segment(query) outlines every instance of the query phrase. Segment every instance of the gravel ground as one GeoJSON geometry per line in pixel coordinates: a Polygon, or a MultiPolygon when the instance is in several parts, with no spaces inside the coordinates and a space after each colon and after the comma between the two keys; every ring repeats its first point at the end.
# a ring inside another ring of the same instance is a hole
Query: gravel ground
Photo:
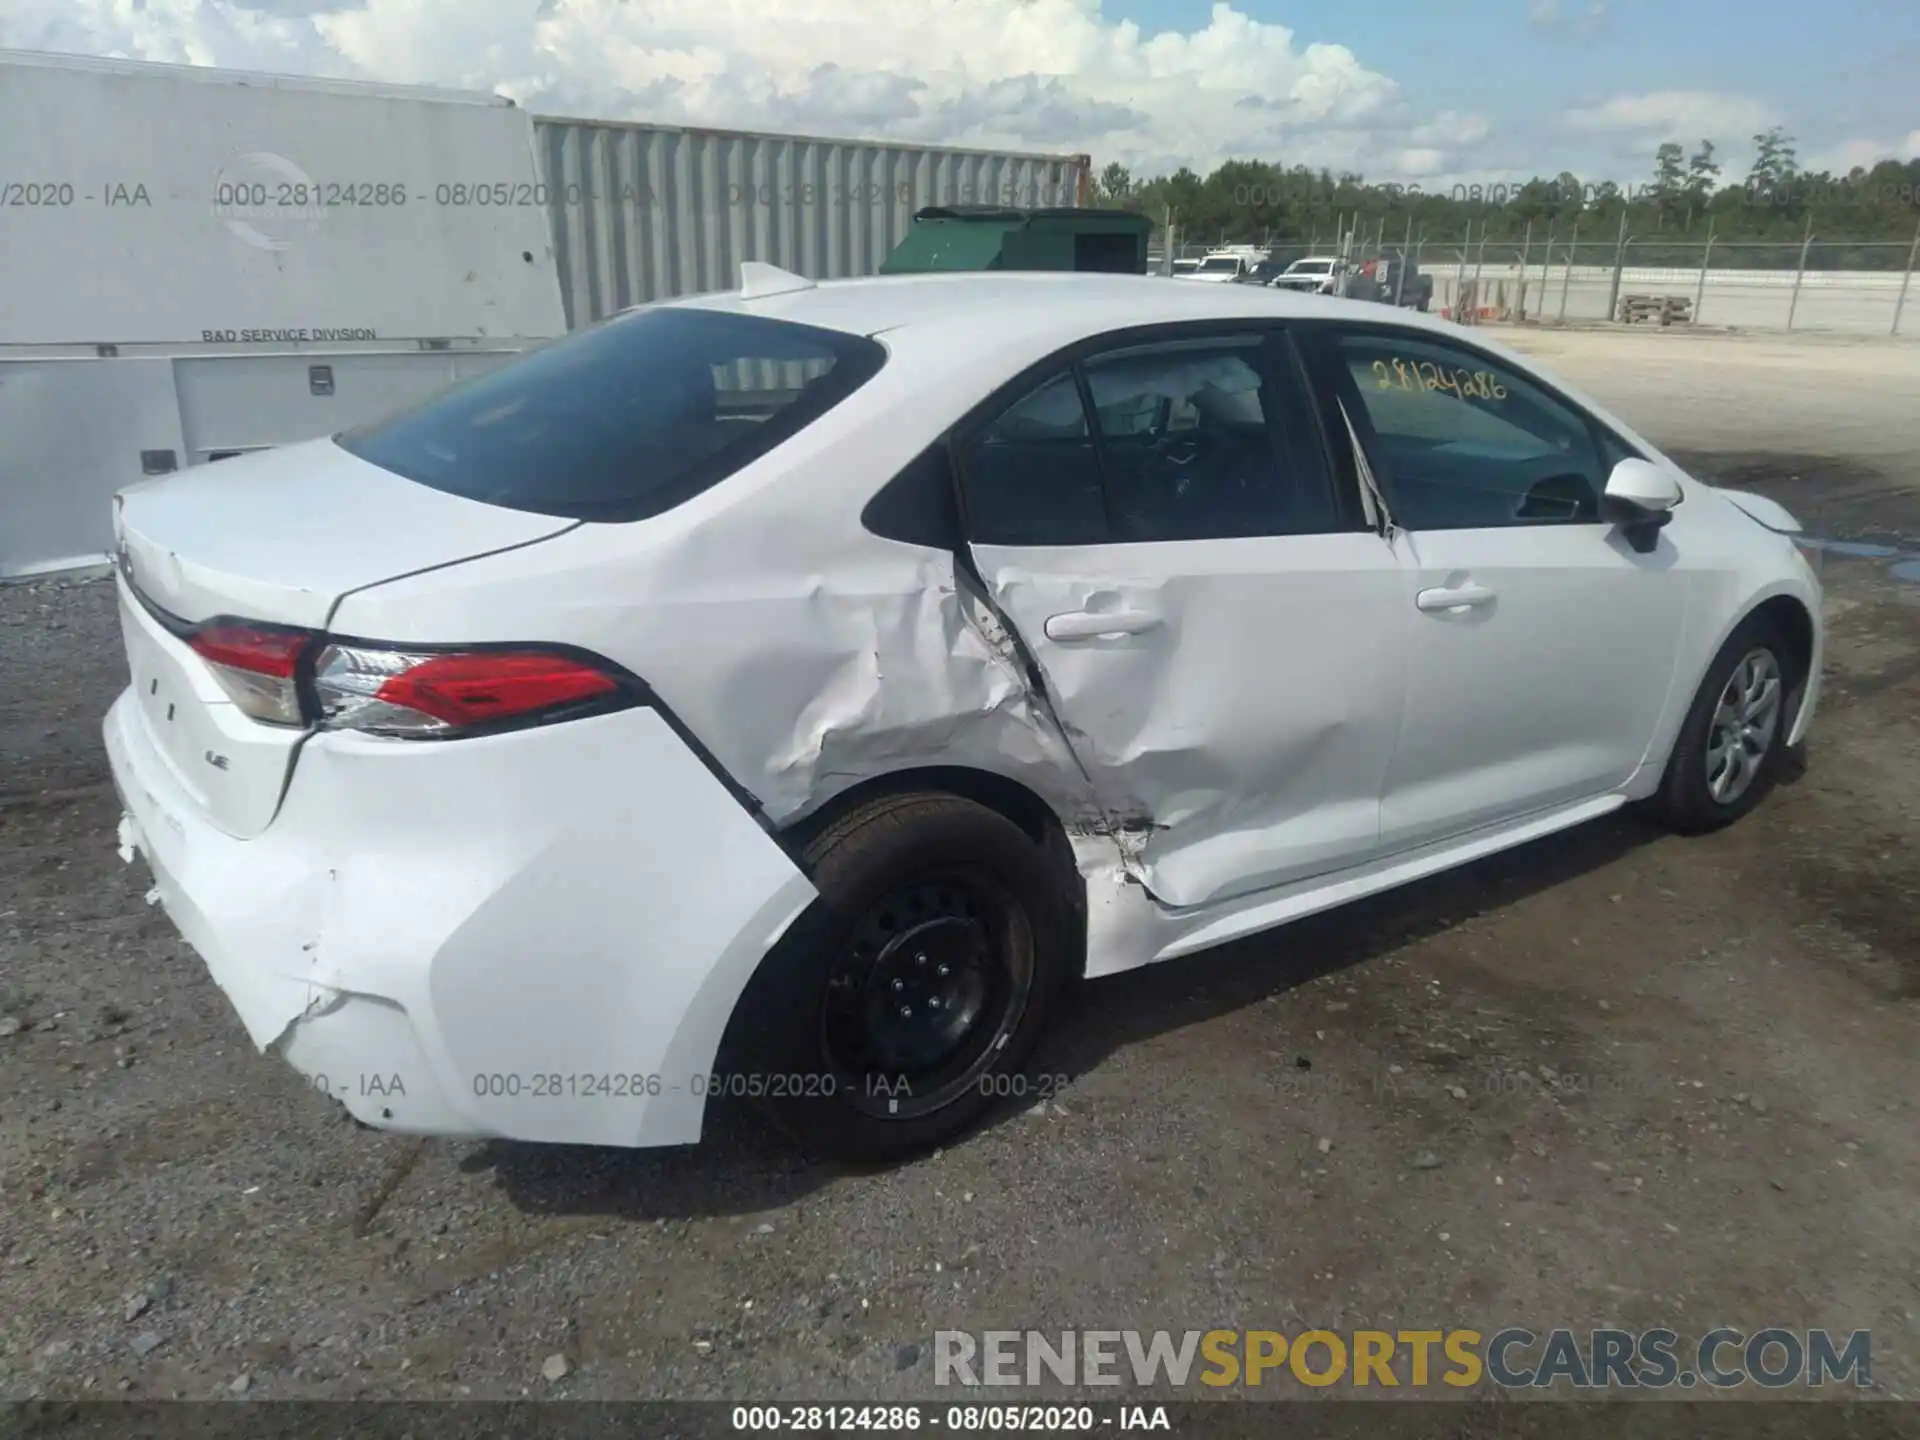
{"type": "MultiPolygon", "coordinates": [[[[1202,958],[1085,987],[1035,1068],[1074,1077],[1059,1103],[1013,1106],[974,1138],[920,1163],[873,1173],[803,1164],[739,1116],[696,1150],[638,1153],[405,1140],[362,1131],[282,1066],[255,1055],[226,1003],[119,858],[97,721],[125,677],[107,583],[0,586],[0,1396],[931,1398],[935,1329],[1593,1325],[1871,1328],[1880,1393],[1920,1395],[1920,1123],[1920,905],[1920,591],[1885,558],[1835,558],[1829,565],[1829,687],[1806,775],[1729,833],[1685,841],[1615,819],[1202,958]]],[[[1701,469],[1772,493],[1836,536],[1920,547],[1920,347],[1885,343],[1567,333],[1520,338],[1701,469]]]]}

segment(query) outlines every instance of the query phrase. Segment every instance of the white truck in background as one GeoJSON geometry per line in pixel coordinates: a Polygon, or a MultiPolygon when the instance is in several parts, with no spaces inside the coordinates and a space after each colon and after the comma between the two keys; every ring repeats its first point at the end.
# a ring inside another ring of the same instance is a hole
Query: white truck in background
{"type": "Polygon", "coordinates": [[[1206,253],[1196,269],[1179,277],[1212,283],[1238,283],[1246,280],[1265,252],[1258,247],[1249,245],[1219,247],[1206,253]]]}
{"type": "Polygon", "coordinates": [[[1295,260],[1279,275],[1268,282],[1270,287],[1323,295],[1347,295],[1360,288],[1361,268],[1337,256],[1309,256],[1295,260]]]}
{"type": "Polygon", "coordinates": [[[102,561],[111,543],[111,495],[130,482],[237,454],[335,432],[412,402],[567,332],[531,116],[497,96],[0,50],[0,579],[102,561]]]}

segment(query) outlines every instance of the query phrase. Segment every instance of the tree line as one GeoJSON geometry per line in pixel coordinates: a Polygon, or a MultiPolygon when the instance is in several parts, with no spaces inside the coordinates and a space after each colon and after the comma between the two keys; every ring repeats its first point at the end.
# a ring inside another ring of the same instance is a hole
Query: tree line
{"type": "Polygon", "coordinates": [[[1789,268],[1810,234],[1809,263],[1818,268],[1900,269],[1920,223],[1920,157],[1854,168],[1844,175],[1801,168],[1793,137],[1777,126],[1753,137],[1756,157],[1744,176],[1726,176],[1714,141],[1702,140],[1690,151],[1676,140],[1658,145],[1648,180],[1632,185],[1586,181],[1570,171],[1436,187],[1370,182],[1361,174],[1254,160],[1230,160],[1202,178],[1188,167],[1139,182],[1123,164],[1109,164],[1096,180],[1096,204],[1139,211],[1154,221],[1157,239],[1170,218],[1180,243],[1331,244],[1339,229],[1351,229],[1358,243],[1399,245],[1411,234],[1450,254],[1467,244],[1503,254],[1531,242],[1537,261],[1551,232],[1557,261],[1577,236],[1582,262],[1590,264],[1627,234],[1634,264],[1697,264],[1710,238],[1714,267],[1789,268]]]}

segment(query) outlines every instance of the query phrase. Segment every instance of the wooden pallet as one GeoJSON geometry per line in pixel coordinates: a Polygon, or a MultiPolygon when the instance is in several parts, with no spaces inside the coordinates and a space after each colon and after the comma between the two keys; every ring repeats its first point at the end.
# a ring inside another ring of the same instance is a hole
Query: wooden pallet
{"type": "Polygon", "coordinates": [[[1665,295],[1627,295],[1620,298],[1617,319],[1622,323],[1630,324],[1654,321],[1663,326],[1691,322],[1691,301],[1685,297],[1665,295]]]}

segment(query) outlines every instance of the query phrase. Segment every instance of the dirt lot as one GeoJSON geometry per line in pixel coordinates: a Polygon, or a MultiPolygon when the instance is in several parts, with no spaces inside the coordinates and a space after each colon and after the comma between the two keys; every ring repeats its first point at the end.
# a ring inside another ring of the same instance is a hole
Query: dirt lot
{"type": "MultiPolygon", "coordinates": [[[[106,584],[0,588],[0,1281],[0,1395],[931,1398],[935,1329],[1671,1325],[1872,1329],[1874,1379],[1884,1395],[1920,1397],[1920,591],[1887,555],[1830,560],[1828,688],[1807,774],[1730,833],[1687,841],[1612,821],[1208,957],[1089,986],[1036,1068],[1076,1076],[1062,1104],[1014,1108],[962,1146],[893,1172],[859,1173],[798,1163],[742,1118],[698,1150],[639,1154],[413,1141],[370,1134],[249,1045],[224,1000],[119,859],[97,722],[124,675],[106,584]],[[542,1378],[558,1352],[572,1373],[542,1378]]],[[[1525,343],[1710,475],[1753,484],[1838,538],[1920,548],[1920,347],[1880,342],[1585,333],[1526,336],[1525,343]]]]}

